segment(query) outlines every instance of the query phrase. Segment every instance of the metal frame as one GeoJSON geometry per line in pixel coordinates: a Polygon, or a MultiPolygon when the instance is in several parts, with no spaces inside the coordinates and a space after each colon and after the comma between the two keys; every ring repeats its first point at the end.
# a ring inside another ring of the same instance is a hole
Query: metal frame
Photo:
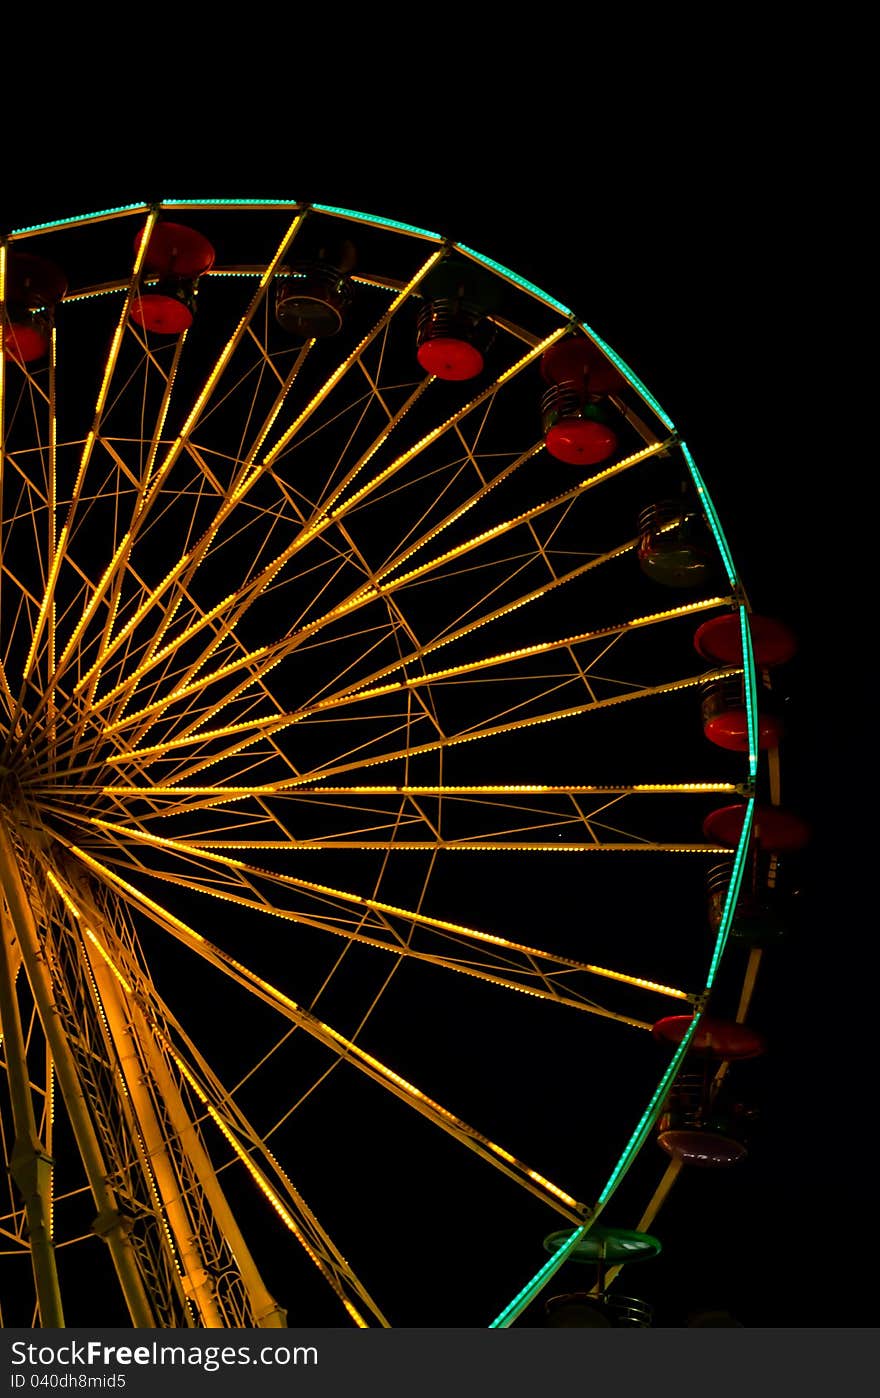
{"type": "MultiPolygon", "coordinates": [[[[258,1129],[191,1042],[151,978],[140,932],[159,927],[253,1000],[360,1072],[575,1225],[572,1247],[611,1199],[645,1141],[688,1042],[673,1055],[596,1203],[586,1205],[359,1044],[359,1036],[400,966],[429,965],[502,990],[645,1032],[665,997],[701,1010],[717,973],[739,884],[739,857],[719,939],[683,990],[534,941],[432,912],[425,900],[439,864],[461,855],[700,858],[726,852],[683,832],[659,840],[636,812],[754,791],[755,751],[738,775],[695,780],[542,781],[540,770],[461,781],[459,751],[533,736],[544,724],[573,731],[614,709],[646,725],[658,700],[686,698],[706,677],[693,671],[653,683],[639,638],[723,607],[748,608],[720,525],[691,455],[651,393],[593,330],[551,296],[474,250],[396,222],[288,201],[171,201],[163,207],[138,205],[16,231],[0,250],[0,296],[4,305],[8,247],[99,236],[124,219],[133,230],[166,215],[278,216],[275,240],[262,261],[214,266],[204,297],[240,296],[220,339],[208,349],[197,327],[172,343],[150,340],[128,317],[134,299],[150,290],[142,274],[146,235],[126,274],[70,289],[46,364],[14,366],[0,357],[3,513],[0,522],[2,765],[0,879],[6,907],[0,1005],[15,1132],[12,1164],[24,1193],[30,1244],[13,1197],[1,1227],[32,1255],[41,1324],[63,1325],[53,1229],[53,1173],[40,1112],[55,1074],[133,1324],[243,1326],[286,1323],[247,1246],[219,1176],[235,1160],[359,1325],[390,1323],[267,1146],[280,1121],[258,1129]],[[726,589],[659,610],[637,610],[572,631],[559,624],[509,643],[509,617],[532,618],[631,559],[637,540],[624,535],[573,556],[571,524],[629,472],[671,461],[691,479],[717,543],[726,589]],[[615,401],[640,444],[566,487],[519,486],[540,460],[540,438],[500,450],[492,435],[545,348],[576,327],[613,360],[627,385],[615,401]],[[267,298],[308,217],[322,215],[399,240],[412,270],[366,269],[354,277],[377,308],[365,332],[318,373],[316,342],[279,350],[267,298]],[[420,284],[450,246],[496,273],[517,297],[517,315],[496,318],[504,352],[489,382],[451,402],[424,374],[398,383],[393,350],[420,284]],[[217,902],[386,956],[390,967],[355,1034],[325,1023],[318,1007],[336,968],[307,1005],[182,918],[180,894],[213,910],[217,902]],[[60,402],[78,317],[105,314],[110,344],[88,421],[60,402]],[[358,888],[281,868],[279,856],[318,853],[378,859],[372,885],[358,888]],[[421,588],[459,589],[475,578],[467,608],[434,628],[421,617],[421,588]],[[326,681],[291,704],[281,670],[327,647],[326,681]],[[425,861],[420,893],[383,898],[391,864],[410,854],[425,861]],[[303,764],[300,733],[347,731],[356,735],[303,764]],[[290,467],[327,440],[327,475],[316,489],[290,467]],[[292,595],[300,612],[261,641],[254,619],[292,595]],[[595,999],[597,985],[645,996],[646,1013],[595,999]],[[39,1051],[21,1028],[28,1016],[44,1037],[51,1068],[38,1082],[39,1051]],[[375,547],[364,518],[391,525],[401,511],[398,536],[375,547]],[[224,547],[233,567],[223,593],[215,560],[224,547]],[[184,386],[191,341],[199,375],[184,386]],[[629,645],[637,658],[632,672],[618,660],[629,645]]],[[[492,1323],[511,1325],[562,1263],[557,1254],[492,1323]]],[[[639,1222],[649,1225],[678,1172],[670,1165],[639,1222]]],[[[745,1019],[760,953],[748,965],[738,1011],[745,1019]]],[[[754,667],[746,640],[746,681],[754,689],[754,667]]]]}

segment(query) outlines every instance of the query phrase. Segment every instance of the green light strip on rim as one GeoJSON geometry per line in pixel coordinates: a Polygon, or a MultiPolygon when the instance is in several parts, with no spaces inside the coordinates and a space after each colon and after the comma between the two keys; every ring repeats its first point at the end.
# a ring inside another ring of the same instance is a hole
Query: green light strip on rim
{"type": "Polygon", "coordinates": [[[746,856],[750,843],[754,811],[754,798],[750,798],[747,802],[743,824],[727,894],[706,985],[707,992],[712,987],[727,939],[739,893],[746,856]]]}
{"type": "Polygon", "coordinates": [[[691,1041],[702,1012],[695,1013],[690,1027],[677,1049],[657,1088],[631,1136],[599,1198],[597,1207],[602,1207],[608,1202],[638,1153],[655,1121],[669,1086],[691,1041]]]}
{"type": "Polygon", "coordinates": [[[315,211],[350,217],[374,225],[411,233],[439,242],[443,241],[442,236],[434,232],[401,222],[339,207],[315,204],[311,206],[315,211]]]}
{"type": "Polygon", "coordinates": [[[756,670],[747,614],[745,606],[740,606],[740,618],[744,673],[744,686],[746,702],[748,739],[749,739],[749,772],[752,782],[756,778],[758,762],[759,738],[757,721],[758,709],[756,670]]]}
{"type": "Polygon", "coordinates": [[[487,1328],[508,1328],[539,1293],[545,1284],[560,1267],[592,1225],[616,1189],[644,1143],[658,1115],[669,1086],[689,1046],[703,1012],[697,1011],[688,1030],[675,1052],[669,1065],[624,1150],[598,1201],[590,1220],[575,1231],[567,1243],[561,1247],[487,1328]]]}
{"type": "Polygon", "coordinates": [[[502,275],[566,316],[570,317],[574,314],[570,309],[535,285],[517,274],[502,264],[461,243],[454,245],[472,258],[502,275]]]}
{"type": "Polygon", "coordinates": [[[270,200],[246,198],[242,199],[227,199],[193,200],[162,200],[160,207],[165,208],[208,208],[233,206],[271,208],[296,208],[300,201],[294,200],[270,200]]]}
{"type": "Polygon", "coordinates": [[[576,1229],[568,1241],[560,1246],[539,1271],[488,1328],[507,1328],[522,1312],[542,1289],[545,1284],[559,1269],[588,1231],[594,1219],[576,1229]]]}
{"type": "Polygon", "coordinates": [[[117,206],[95,211],[91,213],[44,223],[26,226],[12,230],[10,236],[61,228],[67,226],[76,225],[88,220],[92,220],[113,215],[142,211],[147,212],[150,206],[141,202],[124,206],[117,206]]]}
{"type": "Polygon", "coordinates": [[[585,322],[581,321],[580,325],[597,344],[601,347],[603,351],[621,371],[670,431],[675,432],[676,428],[673,422],[650,391],[627,364],[607,342],[585,322]]]}
{"type": "Polygon", "coordinates": [[[681,442],[681,449],[686,461],[691,476],[699,495],[722,558],[731,586],[735,588],[738,584],[735,568],[728,544],[710,496],[694,460],[686,444],[681,442]]]}

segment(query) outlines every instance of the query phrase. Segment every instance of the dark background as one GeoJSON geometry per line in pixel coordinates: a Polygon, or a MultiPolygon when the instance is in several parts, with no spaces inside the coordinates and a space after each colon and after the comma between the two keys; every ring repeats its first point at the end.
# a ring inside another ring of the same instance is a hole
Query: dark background
{"type": "Polygon", "coordinates": [[[785,671],[789,726],[782,753],[784,800],[810,819],[815,834],[802,873],[804,917],[799,933],[766,959],[752,1016],[772,1040],[761,1094],[767,1108],[751,1157],[736,1173],[692,1175],[679,1184],[654,1229],[664,1242],[663,1258],[641,1270],[631,1289],[655,1301],[660,1324],[679,1325],[694,1307],[728,1307],[745,1325],[848,1326],[872,1323],[871,1304],[850,1272],[863,1212],[858,1180],[865,1147],[853,1100],[862,1056],[848,1018],[865,932],[844,819],[855,784],[856,733],[841,701],[852,622],[847,622],[847,532],[840,517],[859,507],[826,478],[839,469],[834,412],[827,406],[833,356],[813,326],[813,310],[830,296],[820,266],[805,266],[804,241],[812,187],[806,154],[782,112],[768,102],[757,111],[732,86],[715,108],[701,91],[677,118],[659,102],[629,127],[571,94],[554,93],[528,117],[501,124],[495,102],[431,103],[417,89],[379,119],[368,104],[293,115],[285,132],[269,136],[249,108],[235,115],[216,100],[208,112],[190,100],[175,123],[157,119],[131,131],[123,161],[94,160],[98,127],[85,126],[65,170],[28,155],[28,140],[18,143],[19,170],[3,189],[2,223],[12,227],[145,198],[289,197],[365,210],[445,232],[506,264],[573,308],[627,360],[670,414],[690,447],[711,491],[753,607],[787,621],[799,635],[801,651],[785,671]]]}

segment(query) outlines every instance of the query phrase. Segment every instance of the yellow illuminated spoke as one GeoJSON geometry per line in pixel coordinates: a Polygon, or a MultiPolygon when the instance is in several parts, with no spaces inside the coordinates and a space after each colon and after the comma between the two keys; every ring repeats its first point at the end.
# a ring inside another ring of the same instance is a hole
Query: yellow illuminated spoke
{"type": "MultiPolygon", "coordinates": [[[[459,557],[490,540],[497,538],[524,524],[530,525],[549,511],[571,504],[587,492],[656,454],[665,444],[657,444],[635,453],[614,465],[583,479],[570,489],[484,531],[439,558],[444,561],[451,557],[459,557]]],[[[491,490],[544,447],[540,441],[522,455],[496,478],[484,483],[468,500],[389,562],[377,575],[377,583],[385,583],[418,552],[459,520],[476,505],[484,500],[491,490]]],[[[421,577],[437,566],[435,561],[409,570],[395,579],[396,583],[421,577]]]]}
{"type": "MultiPolygon", "coordinates": [[[[136,517],[152,477],[161,440],[171,403],[171,398],[179,367],[185,337],[181,336],[177,341],[153,428],[142,476],[138,486],[138,497],[134,511],[136,517]]],[[[115,559],[111,569],[112,590],[99,646],[98,656],[94,669],[93,681],[87,692],[87,703],[91,704],[103,661],[105,657],[121,596],[123,574],[119,567],[120,559],[115,559]]],[[[129,530],[125,537],[124,557],[126,562],[131,558],[131,534],[129,530]]],[[[63,672],[64,662],[69,658],[66,652],[59,667],[59,674],[63,672]]],[[[96,588],[95,600],[99,596],[96,588]]]]}
{"type": "MultiPolygon", "coordinates": [[[[518,783],[491,784],[408,785],[357,785],[338,787],[323,784],[313,787],[298,787],[296,797],[312,795],[323,797],[330,795],[417,794],[447,797],[516,794],[645,794],[649,793],[684,794],[736,793],[740,788],[732,782],[658,783],[617,785],[518,783]]],[[[164,795],[176,797],[187,791],[196,795],[243,796],[251,793],[252,788],[240,787],[198,786],[149,784],[143,787],[120,785],[94,789],[108,795],[164,795]]]]}
{"type": "MultiPolygon", "coordinates": [[[[151,450],[147,463],[147,472],[132,516],[131,534],[126,547],[117,557],[105,585],[118,585],[120,568],[126,566],[134,540],[142,532],[151,512],[162,499],[162,488],[184,449],[188,447],[190,434],[194,430],[260,305],[272,276],[301,222],[299,215],[287,231],[256,291],[247,310],[211,370],[181,431],[167,452],[157,471],[152,475],[157,450],[151,450]]],[[[89,696],[93,693],[102,666],[113,652],[123,643],[129,631],[128,627],[110,643],[106,627],[98,659],[78,687],[90,683],[89,696]]],[[[168,406],[167,395],[160,406],[160,417],[163,422],[168,406]]],[[[148,233],[142,240],[139,258],[145,253],[148,240],[148,233]]],[[[187,556],[175,573],[182,572],[192,558],[187,556]]],[[[127,300],[120,325],[124,326],[129,306],[127,300]]],[[[214,535],[210,534],[203,544],[203,552],[214,535]]],[[[161,595],[164,588],[153,596],[152,603],[161,595]]],[[[174,379],[169,376],[169,392],[174,379]]],[[[165,588],[174,580],[166,579],[165,588]]],[[[158,426],[154,440],[158,444],[158,426]]],[[[89,442],[86,449],[90,450],[94,442],[89,442]]]]}
{"type": "MultiPolygon", "coordinates": [[[[501,989],[549,1001],[557,1005],[644,1030],[651,1030],[653,1021],[639,1019],[603,1006],[571,987],[565,978],[578,971],[622,982],[678,1001],[695,1002],[694,996],[638,978],[542,953],[531,953],[513,943],[507,944],[511,951],[523,950],[531,957],[564,964],[564,970],[516,967],[518,974],[512,974],[504,958],[496,959],[499,969],[490,969],[496,963],[487,957],[485,965],[467,956],[418,951],[403,942],[385,940],[324,919],[280,907],[224,889],[220,890],[194,878],[157,871],[123,858],[110,860],[114,867],[134,873],[147,873],[153,878],[198,894],[215,897],[251,911],[260,913],[392,954],[401,960],[426,964],[465,975],[501,989]]],[[[413,920],[431,926],[431,920],[418,918],[413,920]]]]}
{"type": "Polygon", "coordinates": [[[441,252],[433,253],[392,301],[378,322],[330,375],[323,385],[263,459],[264,467],[271,467],[317,410],[327,397],[357,363],[370,342],[384,330],[385,326],[418,287],[439,259],[441,252]]]}
{"type": "MultiPolygon", "coordinates": [[[[56,554],[50,569],[38,616],[35,622],[31,646],[25,666],[23,681],[27,683],[42,633],[53,604],[59,568],[64,556],[64,542],[71,534],[75,517],[81,498],[88,467],[100,428],[127,323],[131,302],[145,257],[156,215],[150,213],[137,253],[125,298],[110,345],[94,412],[92,426],[83,447],[66,521],[62,529],[56,554]]],[[[17,708],[22,707],[25,691],[23,687],[17,708]]]]}
{"type": "MultiPolygon", "coordinates": [[[[333,762],[299,777],[291,777],[277,783],[261,784],[260,790],[264,792],[288,790],[321,778],[330,778],[386,762],[444,750],[462,743],[480,741],[547,723],[570,719],[626,703],[670,694],[699,686],[708,680],[726,675],[728,671],[714,671],[701,676],[672,681],[662,685],[634,689],[598,700],[539,713],[526,717],[469,729],[430,741],[366,755],[348,762],[333,762]]],[[[107,758],[107,764],[119,770],[154,755],[161,755],[163,748],[159,747],[145,752],[123,752],[107,758]]],[[[217,756],[193,765],[180,775],[181,782],[187,780],[199,770],[216,762],[217,756]]]]}
{"type": "Polygon", "coordinates": [[[72,846],[72,852],[116,891],[204,959],[227,974],[293,1023],[421,1114],[562,1214],[577,1222],[582,1217],[584,1208],[578,1201],[422,1092],[397,1073],[301,1006],[281,991],[214,946],[192,928],[79,848],[72,846]]]}
{"type": "Polygon", "coordinates": [[[559,338],[561,332],[554,332],[484,390],[397,457],[386,467],[357,489],[341,503],[337,503],[352,479],[373,455],[373,451],[357,465],[324,505],[321,513],[310,529],[310,537],[359,505],[434,443],[447,433],[457,429],[460,423],[479,407],[490,401],[503,383],[525,368],[537,358],[543,350],[559,338]]]}
{"type": "MultiPolygon", "coordinates": [[[[345,705],[359,703],[490,669],[607,637],[617,637],[628,631],[674,617],[715,609],[727,599],[713,598],[669,611],[631,619],[622,623],[492,655],[440,670],[428,671],[407,679],[376,686],[375,680],[424,656],[429,647],[423,647],[420,652],[410,654],[395,665],[295,713],[280,714],[276,719],[257,718],[212,730],[193,726],[187,736],[169,740],[152,748],[139,747],[138,751],[141,758],[152,752],[167,753],[217,738],[254,731],[256,736],[225,750],[224,758],[240,752],[248,743],[307,719],[345,705]]],[[[106,725],[105,734],[116,733],[137,720],[138,714],[123,721],[106,725]]]]}
{"type": "MultiPolygon", "coordinates": [[[[105,650],[110,655],[169,590],[172,594],[165,604],[158,626],[146,650],[141,666],[151,663],[158,652],[161,659],[161,644],[174,615],[177,601],[182,599],[221,528],[241,499],[245,489],[257,479],[253,469],[256,456],[295,382],[309,349],[308,343],[297,357],[292,368],[284,380],[268,415],[257,434],[253,445],[239,465],[237,475],[211,526],[157,590],[144,601],[135,618],[105,650]]],[[[226,599],[199,621],[197,629],[210,624],[228,605],[230,599],[226,599]]],[[[111,691],[112,695],[135,688],[137,671],[124,684],[111,691]]],[[[186,448],[200,461],[200,455],[189,441],[186,448]]],[[[175,639],[174,645],[178,646],[189,637],[185,634],[175,639]]],[[[99,661],[106,660],[106,656],[100,656],[99,661]]],[[[98,674],[92,680],[97,683],[98,674]]]]}
{"type": "MultiPolygon", "coordinates": [[[[277,873],[206,848],[204,843],[170,839],[129,830],[113,822],[93,817],[89,823],[112,836],[121,852],[133,843],[166,851],[201,870],[205,866],[229,870],[234,881],[222,889],[184,879],[189,887],[298,921],[347,938],[404,955],[417,955],[406,938],[395,930],[394,920],[401,920],[411,929],[417,926],[432,932],[448,935],[504,956],[508,965],[520,964],[520,957],[528,963],[529,972],[537,971],[537,963],[548,963],[544,974],[579,972],[679,999],[691,998],[683,991],[626,973],[588,963],[447,920],[434,918],[419,910],[391,904],[293,876],[277,873]],[[294,889],[314,898],[320,904],[327,901],[361,909],[377,916],[386,935],[380,939],[328,921],[305,916],[294,910],[282,910],[273,898],[271,904],[243,898],[236,890],[241,884],[251,892],[261,881],[280,888],[294,889]]],[[[600,1014],[604,1012],[590,1002],[580,1005],[600,1014]]],[[[163,879],[167,874],[154,868],[148,871],[163,879]]],[[[147,866],[133,865],[144,870],[147,866]]]]}
{"type": "Polygon", "coordinates": [[[173,467],[208,405],[216,388],[248,330],[254,316],[262,303],[268,288],[289,247],[294,240],[302,224],[302,215],[298,213],[287,229],[273,256],[259,280],[257,288],[247,308],[211,369],[186,420],[158,469],[143,506],[140,517],[144,518],[157,499],[173,467]]]}
{"type": "MultiPolygon", "coordinates": [[[[252,669],[255,674],[264,673],[330,622],[384,595],[388,595],[404,582],[410,583],[476,548],[518,526],[523,520],[518,518],[495,530],[477,536],[449,554],[445,554],[388,587],[358,588],[348,599],[283,641],[258,653],[242,656],[236,664],[240,668],[252,669]]],[[[240,591],[224,599],[211,618],[225,610],[223,634],[233,631],[247,610],[300,551],[323,533],[346,513],[341,506],[336,510],[323,510],[277,557],[240,591]]],[[[359,491],[357,498],[362,499],[410,461],[414,451],[404,454],[359,491]]],[[[124,684],[113,689],[99,701],[97,708],[101,709],[123,692],[130,692],[147,671],[139,666],[124,684]]],[[[190,668],[189,675],[195,675],[217,647],[216,635],[190,668]]],[[[186,634],[177,638],[176,645],[192,638],[209,624],[208,617],[197,620],[186,634]]],[[[161,657],[150,656],[146,664],[153,666],[161,657]]],[[[490,394],[488,389],[476,402],[482,402],[490,394]]],[[[555,502],[539,508],[538,513],[559,502],[555,502]]],[[[224,667],[223,673],[229,673],[229,667],[224,667]]]]}
{"type": "MultiPolygon", "coordinates": [[[[249,671],[243,686],[251,684],[255,673],[266,673],[294,650],[300,644],[339,613],[338,609],[328,618],[322,618],[289,639],[234,661],[188,687],[184,685],[172,695],[175,700],[201,692],[207,685],[224,679],[242,669],[249,671]]],[[[596,639],[604,635],[611,636],[627,630],[721,605],[728,599],[712,598],[613,626],[533,647],[527,647],[513,653],[513,658],[569,646],[579,641],[596,639]]],[[[548,588],[543,589],[478,620],[454,633],[411,653],[393,666],[389,666],[342,692],[347,698],[354,690],[367,689],[371,682],[407,664],[414,663],[439,645],[447,644],[468,634],[474,629],[539,595],[545,595],[548,588]]],[[[162,712],[167,707],[168,699],[155,701],[116,726],[132,726],[142,719],[162,712]]],[[[436,673],[438,678],[446,674],[465,673],[495,663],[504,663],[508,657],[502,656],[495,661],[473,662],[457,671],[453,669],[436,673]]],[[[308,715],[332,704],[332,699],[326,699],[313,710],[306,710],[300,715],[280,718],[277,726],[282,727],[288,722],[308,715]]],[[[611,554],[582,566],[576,571],[579,576],[615,555],[611,554]]],[[[407,681],[406,688],[430,682],[434,675],[407,681]]],[[[402,683],[377,692],[393,692],[393,688],[403,688],[402,683]]],[[[363,596],[357,605],[362,605],[373,598],[363,596]]],[[[555,586],[566,579],[554,579],[550,586],[555,586]]],[[[198,725],[192,725],[193,731],[197,731],[198,725]]]]}
{"type": "MultiPolygon", "coordinates": [[[[333,375],[318,395],[284,435],[280,444],[267,455],[261,465],[254,465],[254,460],[286,397],[286,389],[280,394],[249,456],[243,463],[212,524],[187,563],[188,573],[183,575],[190,578],[206,554],[210,544],[233,510],[240,506],[259,479],[273,464],[280,451],[307,420],[352,364],[357,362],[361,353],[382,330],[388,321],[437,259],[433,254],[406,290],[397,297],[380,320],[339,372],[333,375]]],[[[193,428],[214,384],[236,345],[230,340],[223,360],[215,369],[175,446],[167,455],[143,511],[156,499],[157,490],[193,428]]],[[[244,589],[238,615],[246,608],[250,599],[262,591],[281,568],[307,543],[321,531],[309,524],[277,560],[244,589]]],[[[203,664],[214,648],[216,642],[207,649],[198,664],[203,664]]],[[[289,242],[298,227],[298,220],[294,221],[293,230],[285,241],[289,242]]],[[[282,246],[272,266],[273,272],[284,250],[282,246]]],[[[255,297],[247,321],[258,303],[255,297]]],[[[236,333],[239,339],[244,326],[243,321],[236,333]]],[[[233,616],[228,625],[233,626],[237,617],[233,616]]],[[[328,515],[322,529],[331,522],[328,515]]],[[[289,378],[292,385],[295,373],[289,378]]],[[[268,274],[263,280],[264,286],[268,279],[268,274]]],[[[384,441],[387,432],[379,439],[384,441]]]]}
{"type": "MultiPolygon", "coordinates": [[[[245,681],[245,685],[250,684],[250,674],[252,674],[252,664],[256,657],[246,657],[245,659],[234,664],[242,665],[242,667],[248,668],[249,674],[249,680],[245,681]]],[[[150,706],[151,712],[160,713],[165,709],[167,703],[162,700],[157,700],[154,705],[150,706]]],[[[183,698],[177,692],[174,698],[183,698]]],[[[224,671],[228,673],[228,667],[224,667],[224,671]]],[[[221,672],[222,677],[226,676],[221,672]]],[[[189,728],[193,728],[192,723],[189,728]]],[[[217,611],[222,610],[219,607],[217,611]]],[[[282,724],[284,720],[280,720],[282,724]]],[[[116,694],[116,691],[111,692],[116,694]]]]}
{"type": "MultiPolygon", "coordinates": [[[[316,524],[310,525],[252,582],[246,586],[242,594],[229,598],[236,606],[225,620],[225,629],[232,630],[256,596],[263,592],[277,574],[303,546],[314,538],[343,513],[342,506],[335,509],[324,508],[316,524]]],[[[380,595],[380,590],[373,589],[365,595],[357,595],[350,603],[334,609],[331,613],[317,621],[280,648],[280,655],[271,658],[269,663],[275,663],[309,635],[354,606],[361,606],[374,597],[380,595]]],[[[426,438],[397,459],[364,486],[345,504],[345,508],[364,498],[392,475],[408,463],[428,443],[426,438]]],[[[475,547],[479,547],[490,538],[494,538],[557,503],[553,501],[494,530],[482,534],[455,550],[451,556],[458,557],[475,547]]],[[[212,537],[222,522],[223,511],[228,512],[250,487],[256,477],[252,471],[242,484],[230,494],[206,539],[212,537]]],[[[433,440],[454,425],[477,405],[488,399],[496,390],[497,384],[492,386],[429,437],[433,440]]],[[[190,673],[195,674],[217,646],[217,636],[192,665],[190,673]]],[[[422,576],[439,566],[436,560],[407,575],[405,580],[411,582],[414,576],[422,576]]],[[[539,346],[515,365],[508,375],[518,371],[533,359],[538,352],[539,346]]],[[[606,471],[584,483],[583,489],[608,476],[606,471]]],[[[141,676],[141,671],[135,671],[127,683],[128,690],[141,676]]],[[[242,658],[239,664],[248,666],[262,657],[242,658]]],[[[116,697],[122,687],[117,686],[103,702],[116,697]]],[[[196,624],[193,635],[207,623],[204,619],[196,624]]],[[[614,469],[621,470],[633,463],[629,460],[614,469]]],[[[265,665],[257,664],[257,673],[265,673],[265,665]]],[[[443,555],[440,561],[444,563],[449,562],[449,556],[443,555]]],[[[187,568],[192,570],[193,560],[187,559],[187,568]]],[[[359,463],[353,470],[358,471],[363,463],[359,463]]],[[[638,454],[638,459],[650,453],[638,454]]],[[[346,481],[338,489],[343,490],[346,481]]],[[[415,544],[413,550],[421,545],[415,544]]]]}

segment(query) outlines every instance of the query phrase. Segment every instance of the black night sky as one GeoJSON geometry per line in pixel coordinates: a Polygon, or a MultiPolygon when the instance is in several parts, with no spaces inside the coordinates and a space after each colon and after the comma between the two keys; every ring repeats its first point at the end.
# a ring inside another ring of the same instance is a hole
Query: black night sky
{"type": "MultiPolygon", "coordinates": [[[[633,1270],[626,1289],[653,1301],[659,1326],[681,1326],[692,1309],[728,1309],[745,1326],[842,1327],[868,1324],[868,1301],[841,1280],[848,1263],[834,1248],[832,1219],[862,1216],[846,1176],[860,1129],[839,1097],[860,1055],[841,1050],[851,978],[857,978],[857,896],[844,867],[840,790],[849,791],[845,753],[835,749],[830,691],[841,682],[834,655],[833,602],[844,539],[827,515],[821,471],[835,464],[827,439],[825,351],[806,340],[802,262],[792,251],[800,231],[803,193],[796,155],[786,149],[783,129],[711,119],[711,148],[693,113],[653,129],[654,144],[631,143],[604,118],[601,141],[591,126],[558,128],[538,115],[498,154],[496,130],[484,144],[456,132],[441,140],[396,134],[388,112],[369,139],[309,143],[304,130],[251,147],[249,118],[225,158],[213,145],[201,160],[185,142],[138,142],[102,176],[91,162],[52,181],[27,168],[2,191],[2,222],[10,227],[143,199],[227,196],[293,198],[354,208],[436,229],[499,260],[571,306],[626,359],[675,420],[707,480],[754,610],[788,621],[800,639],[799,655],[786,667],[787,733],[782,750],[783,800],[812,822],[814,837],[799,872],[803,911],[798,932],[766,956],[751,1018],[769,1038],[769,1053],[754,1074],[762,1114],[749,1159],[733,1172],[686,1172],[652,1230],[664,1243],[662,1258],[633,1270]]],[[[543,1259],[523,1260],[516,1287],[543,1259]]],[[[431,1264],[429,1247],[408,1264],[414,1268],[431,1264]]]]}

